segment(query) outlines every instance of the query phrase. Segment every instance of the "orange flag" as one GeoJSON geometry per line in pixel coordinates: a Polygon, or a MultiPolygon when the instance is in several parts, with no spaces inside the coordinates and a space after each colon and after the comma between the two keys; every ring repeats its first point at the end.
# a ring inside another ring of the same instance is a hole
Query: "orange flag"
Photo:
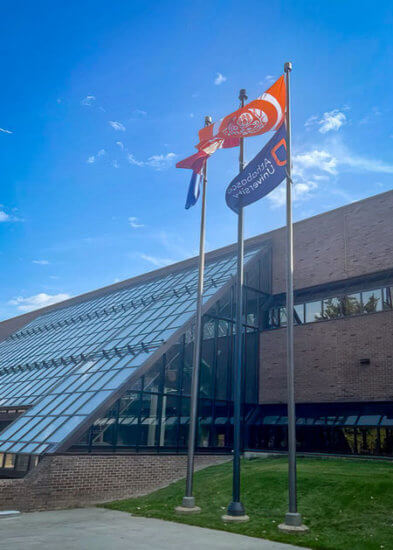
{"type": "Polygon", "coordinates": [[[256,136],[278,128],[284,119],[285,113],[285,101],[286,93],[284,76],[281,76],[269,89],[256,99],[215,123],[203,128],[199,132],[199,142],[197,146],[198,150],[210,154],[214,153],[217,149],[238,146],[240,142],[240,138],[256,136]]]}

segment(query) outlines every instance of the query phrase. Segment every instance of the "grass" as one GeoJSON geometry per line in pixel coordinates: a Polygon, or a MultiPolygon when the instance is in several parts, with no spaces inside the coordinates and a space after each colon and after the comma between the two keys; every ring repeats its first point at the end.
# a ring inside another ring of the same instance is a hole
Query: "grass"
{"type": "Polygon", "coordinates": [[[332,550],[393,550],[393,463],[386,461],[302,458],[298,460],[298,492],[299,510],[310,530],[307,534],[288,535],[280,533],[277,528],[284,518],[287,506],[287,458],[271,458],[242,461],[242,500],[251,521],[244,524],[224,524],[221,519],[231,498],[231,463],[210,467],[195,474],[195,495],[197,504],[203,508],[201,514],[189,516],[179,516],[174,513],[174,507],[180,504],[184,493],[184,480],[174,483],[167,487],[145,496],[105,504],[107,508],[129,512],[135,515],[155,518],[244,534],[250,536],[291,543],[315,549],[332,550]]]}

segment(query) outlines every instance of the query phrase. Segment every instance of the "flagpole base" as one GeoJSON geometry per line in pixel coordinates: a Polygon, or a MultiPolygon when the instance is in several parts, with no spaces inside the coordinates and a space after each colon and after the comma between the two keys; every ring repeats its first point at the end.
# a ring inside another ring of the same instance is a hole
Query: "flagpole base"
{"type": "Polygon", "coordinates": [[[221,517],[222,521],[227,522],[245,522],[249,521],[249,516],[245,514],[245,510],[243,504],[240,502],[231,502],[228,507],[227,511],[228,512],[221,517]]]}
{"type": "Polygon", "coordinates": [[[233,523],[248,522],[250,518],[249,517],[248,515],[235,516],[227,515],[229,514],[225,514],[221,516],[222,521],[225,523],[233,523]]]}
{"type": "Polygon", "coordinates": [[[310,529],[302,523],[302,518],[300,513],[293,513],[289,512],[285,514],[285,519],[284,523],[280,524],[278,528],[281,532],[290,533],[288,534],[295,533],[303,533],[308,531],[310,529]]]}
{"type": "Polygon", "coordinates": [[[175,507],[175,512],[181,514],[188,514],[199,513],[201,510],[201,508],[195,505],[195,497],[191,496],[191,497],[184,496],[182,501],[182,505],[180,506],[175,507]]]}

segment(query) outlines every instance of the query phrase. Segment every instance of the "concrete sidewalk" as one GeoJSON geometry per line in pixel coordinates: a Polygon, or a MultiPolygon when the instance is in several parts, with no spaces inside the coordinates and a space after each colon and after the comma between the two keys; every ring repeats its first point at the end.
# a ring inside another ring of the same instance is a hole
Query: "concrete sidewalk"
{"type": "Polygon", "coordinates": [[[125,513],[97,508],[85,508],[68,510],[22,514],[16,517],[4,518],[0,520],[0,550],[123,550],[127,549],[138,550],[207,550],[293,550],[299,547],[218,531],[159,520],[138,517],[125,513]]]}

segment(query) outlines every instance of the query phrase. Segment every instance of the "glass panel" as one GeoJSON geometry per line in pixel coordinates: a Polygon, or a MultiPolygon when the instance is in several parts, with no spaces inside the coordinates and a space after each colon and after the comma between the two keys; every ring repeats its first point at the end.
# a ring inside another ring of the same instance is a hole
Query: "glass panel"
{"type": "Polygon", "coordinates": [[[212,412],[212,401],[205,399],[199,400],[198,419],[198,434],[197,439],[199,447],[203,447],[205,448],[209,446],[210,435],[213,421],[212,412]]]}
{"type": "Polygon", "coordinates": [[[305,321],[304,308],[304,304],[298,304],[294,306],[294,308],[296,313],[295,318],[295,323],[300,324],[298,323],[303,324],[305,321]],[[296,316],[297,314],[298,319],[297,321],[296,316]]]}
{"type": "Polygon", "coordinates": [[[176,344],[178,345],[172,346],[166,355],[166,362],[164,368],[164,393],[178,393],[180,390],[180,379],[183,357],[183,346],[180,344],[176,344]]]}
{"type": "Polygon", "coordinates": [[[120,402],[120,407],[117,437],[117,445],[122,446],[136,446],[139,442],[138,420],[140,412],[140,393],[130,393],[119,400],[120,402]]]}
{"type": "Polygon", "coordinates": [[[381,415],[364,415],[359,417],[357,424],[359,426],[376,426],[378,425],[381,418],[381,415]]]}
{"type": "Polygon", "coordinates": [[[155,394],[142,394],[141,409],[140,441],[140,445],[149,447],[156,446],[158,442],[158,432],[157,428],[158,424],[159,396],[155,394]]]}
{"type": "Polygon", "coordinates": [[[386,287],[384,288],[383,289],[383,308],[384,310],[388,310],[393,308],[393,287],[386,287]]]}
{"type": "Polygon", "coordinates": [[[377,428],[357,428],[357,438],[358,454],[364,454],[369,455],[378,454],[378,432],[377,428]]]}
{"type": "Polygon", "coordinates": [[[190,398],[181,398],[181,404],[180,419],[178,437],[178,443],[179,447],[187,447],[188,443],[189,424],[190,416],[190,398]]]}
{"type": "Polygon", "coordinates": [[[4,465],[3,467],[7,469],[11,469],[14,468],[15,464],[15,454],[6,454],[5,457],[4,465]]]}
{"type": "Polygon", "coordinates": [[[287,316],[286,309],[285,307],[281,307],[279,310],[279,322],[281,327],[287,326],[287,316]]]}
{"type": "Polygon", "coordinates": [[[381,289],[372,290],[363,292],[362,291],[363,311],[365,313],[370,313],[380,311],[382,310],[382,300],[381,289]]]}
{"type": "Polygon", "coordinates": [[[380,448],[379,450],[381,455],[392,456],[393,456],[393,429],[391,428],[381,428],[380,431],[380,448]]]}
{"type": "MultiPolygon", "coordinates": [[[[217,338],[217,347],[216,370],[216,391],[215,389],[217,399],[228,399],[228,383],[231,373],[231,350],[232,338],[229,336],[222,336],[217,338]]],[[[224,321],[219,321],[219,334],[230,334],[230,325],[224,321]]]]}
{"type": "Polygon", "coordinates": [[[200,371],[200,397],[211,397],[213,392],[213,382],[214,366],[216,354],[215,343],[215,331],[216,321],[212,322],[204,323],[213,328],[207,332],[212,333],[213,337],[205,338],[202,343],[202,349],[200,371]]]}
{"type": "Polygon", "coordinates": [[[349,315],[347,316],[359,314],[362,312],[361,296],[360,293],[357,293],[345,296],[343,300],[343,309],[344,315],[349,315]]]}
{"type": "Polygon", "coordinates": [[[193,360],[193,351],[194,345],[193,341],[188,341],[185,345],[184,356],[184,360],[182,382],[182,390],[183,394],[190,395],[191,389],[192,370],[193,360]]]}
{"type": "Polygon", "coordinates": [[[164,395],[162,399],[161,423],[160,440],[160,446],[173,447],[177,446],[179,419],[180,412],[179,409],[179,398],[176,396],[164,395]]]}
{"type": "Polygon", "coordinates": [[[338,318],[342,316],[342,308],[341,299],[337,298],[328,298],[323,301],[323,318],[328,320],[329,319],[334,319],[338,318]]]}
{"type": "Polygon", "coordinates": [[[307,323],[312,322],[318,321],[322,319],[322,305],[321,301],[315,301],[313,302],[309,302],[305,304],[305,315],[306,321],[307,323]]]}

